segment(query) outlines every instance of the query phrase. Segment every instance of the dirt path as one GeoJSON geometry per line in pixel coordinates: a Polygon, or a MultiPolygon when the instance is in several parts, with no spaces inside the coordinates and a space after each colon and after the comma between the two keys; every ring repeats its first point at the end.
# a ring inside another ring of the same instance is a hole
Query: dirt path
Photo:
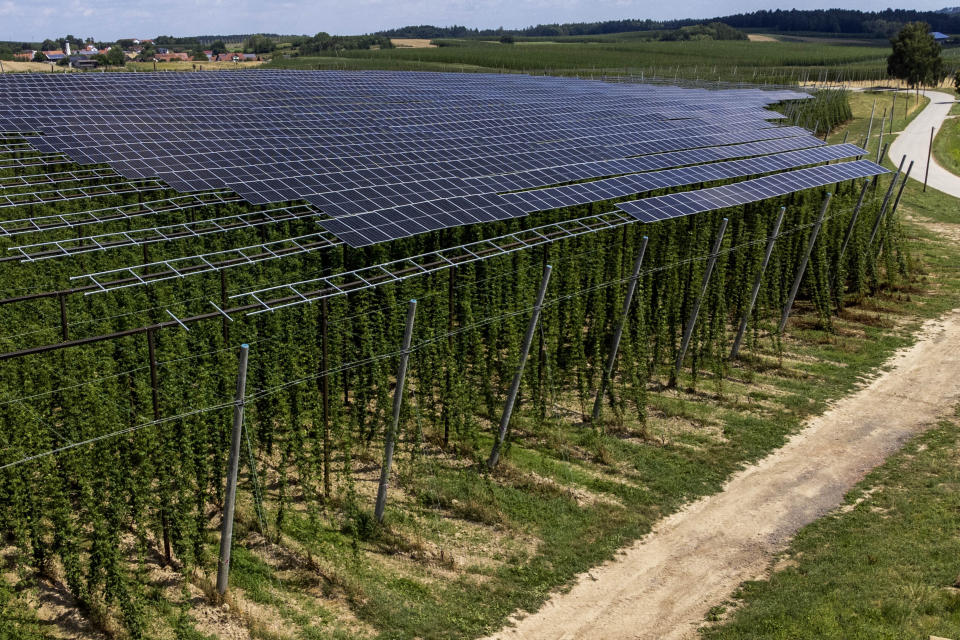
{"type": "Polygon", "coordinates": [[[834,509],[853,485],[913,435],[933,425],[938,417],[951,412],[960,398],[960,308],[936,322],[926,323],[915,345],[898,353],[888,363],[887,371],[859,391],[838,401],[826,414],[813,420],[781,449],[734,476],[721,493],[700,500],[659,524],[651,534],[624,551],[618,558],[581,576],[570,592],[555,596],[539,611],[493,637],[500,639],[677,639],[694,637],[709,608],[726,600],[741,582],[765,576],[772,558],[799,528],[834,509]]]}

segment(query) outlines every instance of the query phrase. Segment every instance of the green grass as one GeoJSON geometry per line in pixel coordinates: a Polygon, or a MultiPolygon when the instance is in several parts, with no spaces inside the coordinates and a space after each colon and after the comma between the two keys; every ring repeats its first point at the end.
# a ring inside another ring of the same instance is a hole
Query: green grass
{"type": "Polygon", "coordinates": [[[953,118],[945,121],[937,135],[934,141],[933,152],[937,162],[946,169],[960,176],[960,119],[953,118]]]}
{"type": "Polygon", "coordinates": [[[846,498],[849,512],[832,514],[808,526],[799,533],[784,556],[791,566],[774,574],[769,580],[744,584],[738,593],[742,607],[727,624],[705,631],[704,637],[711,640],[759,638],[776,639],[926,638],[931,635],[952,638],[960,636],[960,589],[951,588],[960,573],[960,539],[956,534],[956,507],[960,489],[960,426],[951,419],[915,439],[883,465],[869,474],[846,498]]]}

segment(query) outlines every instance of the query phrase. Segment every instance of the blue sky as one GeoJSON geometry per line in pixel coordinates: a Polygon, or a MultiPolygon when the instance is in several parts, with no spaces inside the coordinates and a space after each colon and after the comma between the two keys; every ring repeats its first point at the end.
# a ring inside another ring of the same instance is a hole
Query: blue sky
{"type": "MultiPolygon", "coordinates": [[[[628,18],[653,19],[710,17],[779,6],[768,0],[688,0],[684,2],[642,2],[630,0],[347,0],[284,0],[277,2],[259,0],[98,0],[39,3],[34,0],[0,0],[0,39],[33,41],[52,36],[74,35],[108,41],[124,37],[152,37],[160,34],[185,35],[249,33],[257,32],[311,34],[321,31],[337,34],[356,34],[412,24],[463,25],[482,28],[517,28],[539,23],[591,21],[628,18]]],[[[868,10],[884,9],[890,5],[866,0],[814,0],[794,5],[799,9],[841,7],[868,10]]],[[[945,0],[910,0],[900,6],[921,10],[943,8],[945,0]]]]}

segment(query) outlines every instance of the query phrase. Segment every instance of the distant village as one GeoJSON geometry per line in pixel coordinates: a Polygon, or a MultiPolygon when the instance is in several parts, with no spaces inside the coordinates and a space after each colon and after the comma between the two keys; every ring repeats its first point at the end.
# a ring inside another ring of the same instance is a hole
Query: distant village
{"type": "Polygon", "coordinates": [[[44,62],[80,69],[96,68],[102,65],[124,65],[127,61],[166,62],[174,61],[215,62],[240,62],[261,60],[260,54],[217,51],[213,49],[192,52],[175,51],[163,46],[156,46],[152,39],[133,39],[120,39],[117,44],[100,48],[91,43],[73,48],[70,41],[65,42],[63,49],[25,49],[13,55],[14,60],[44,62]]]}

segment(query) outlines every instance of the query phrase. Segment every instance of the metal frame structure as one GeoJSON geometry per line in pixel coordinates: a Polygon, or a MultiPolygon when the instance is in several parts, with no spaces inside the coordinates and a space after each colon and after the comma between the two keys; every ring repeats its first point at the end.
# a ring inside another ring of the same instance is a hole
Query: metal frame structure
{"type": "Polygon", "coordinates": [[[109,249],[143,245],[199,237],[205,235],[311,218],[320,217],[321,213],[308,203],[290,206],[266,209],[216,218],[207,218],[195,221],[66,239],[14,246],[7,250],[19,252],[19,256],[10,256],[23,262],[70,256],[109,249]]]}
{"type": "Polygon", "coordinates": [[[0,237],[47,231],[65,228],[74,228],[88,225],[105,223],[174,211],[182,211],[207,206],[240,202],[242,198],[228,191],[216,191],[187,194],[160,199],[83,211],[0,221],[0,237]]]}

